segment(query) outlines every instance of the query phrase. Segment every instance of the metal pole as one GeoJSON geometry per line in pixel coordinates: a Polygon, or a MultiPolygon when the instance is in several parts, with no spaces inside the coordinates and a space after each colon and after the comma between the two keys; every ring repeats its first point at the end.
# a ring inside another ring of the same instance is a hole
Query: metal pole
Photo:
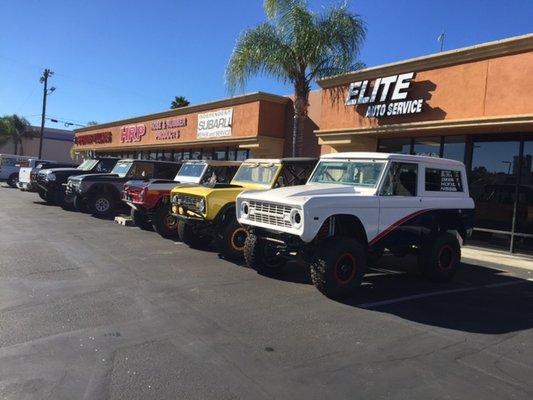
{"type": "Polygon", "coordinates": [[[41,159],[42,157],[43,138],[44,134],[45,116],[46,112],[47,86],[48,78],[51,74],[51,71],[49,69],[45,69],[43,73],[43,75],[40,80],[42,84],[43,83],[44,83],[43,92],[43,96],[42,115],[40,133],[39,149],[39,153],[38,158],[41,159]]]}
{"type": "Polygon", "coordinates": [[[517,171],[517,175],[515,191],[515,199],[513,207],[512,225],[511,230],[510,253],[514,253],[514,242],[516,229],[517,217],[517,212],[519,197],[519,189],[521,182],[521,177],[523,165],[522,161],[523,157],[524,145],[524,140],[520,140],[520,144],[518,162],[517,171]]]}
{"type": "Polygon", "coordinates": [[[292,141],[292,157],[296,157],[297,155],[297,148],[296,150],[297,142],[298,125],[299,121],[298,120],[299,118],[295,110],[293,121],[292,141]]]}

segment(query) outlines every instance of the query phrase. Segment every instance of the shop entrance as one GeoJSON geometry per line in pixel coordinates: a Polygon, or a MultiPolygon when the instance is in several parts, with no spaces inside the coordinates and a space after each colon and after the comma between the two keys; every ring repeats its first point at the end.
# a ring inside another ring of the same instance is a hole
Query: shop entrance
{"type": "Polygon", "coordinates": [[[507,134],[505,135],[461,136],[441,136],[437,137],[381,139],[378,143],[378,151],[396,153],[428,155],[450,158],[465,162],[469,175],[470,194],[476,203],[474,231],[471,243],[510,251],[533,254],[533,136],[529,134],[515,135],[507,134]]]}

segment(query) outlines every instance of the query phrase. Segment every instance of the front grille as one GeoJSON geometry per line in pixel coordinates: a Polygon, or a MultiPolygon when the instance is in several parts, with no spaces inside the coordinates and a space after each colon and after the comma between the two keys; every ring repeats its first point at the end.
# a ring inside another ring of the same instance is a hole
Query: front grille
{"type": "Polygon", "coordinates": [[[181,206],[189,210],[196,211],[198,211],[197,208],[196,204],[201,200],[201,197],[179,194],[172,197],[172,204],[181,206]]]}
{"type": "Polygon", "coordinates": [[[271,225],[290,228],[292,225],[289,218],[291,210],[290,206],[276,204],[272,203],[253,201],[249,202],[249,213],[248,220],[271,225]]]}

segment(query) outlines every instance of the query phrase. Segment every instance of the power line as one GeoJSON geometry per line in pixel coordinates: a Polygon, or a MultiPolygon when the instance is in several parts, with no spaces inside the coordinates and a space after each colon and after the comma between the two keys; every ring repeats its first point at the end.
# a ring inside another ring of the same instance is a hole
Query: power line
{"type": "MultiPolygon", "coordinates": [[[[129,89],[121,88],[98,81],[94,81],[85,79],[62,73],[55,73],[56,78],[58,76],[64,78],[68,80],[77,81],[84,84],[92,86],[98,86],[107,90],[114,93],[121,92],[124,94],[134,95],[140,98],[147,100],[158,102],[165,102],[161,99],[151,98],[151,97],[136,91],[129,89]]],[[[41,67],[29,62],[0,54],[0,57],[13,62],[18,63],[24,64],[29,68],[42,70],[45,69],[41,67]]]]}

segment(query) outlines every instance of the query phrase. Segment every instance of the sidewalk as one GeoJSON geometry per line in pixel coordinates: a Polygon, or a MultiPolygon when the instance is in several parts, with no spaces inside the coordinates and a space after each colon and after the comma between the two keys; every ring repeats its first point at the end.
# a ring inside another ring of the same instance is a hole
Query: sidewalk
{"type": "Polygon", "coordinates": [[[462,260],[466,262],[470,262],[475,264],[476,261],[492,263],[496,265],[521,268],[527,269],[533,271],[533,258],[525,255],[512,255],[508,253],[476,247],[470,246],[466,246],[461,249],[462,253],[462,260]]]}

